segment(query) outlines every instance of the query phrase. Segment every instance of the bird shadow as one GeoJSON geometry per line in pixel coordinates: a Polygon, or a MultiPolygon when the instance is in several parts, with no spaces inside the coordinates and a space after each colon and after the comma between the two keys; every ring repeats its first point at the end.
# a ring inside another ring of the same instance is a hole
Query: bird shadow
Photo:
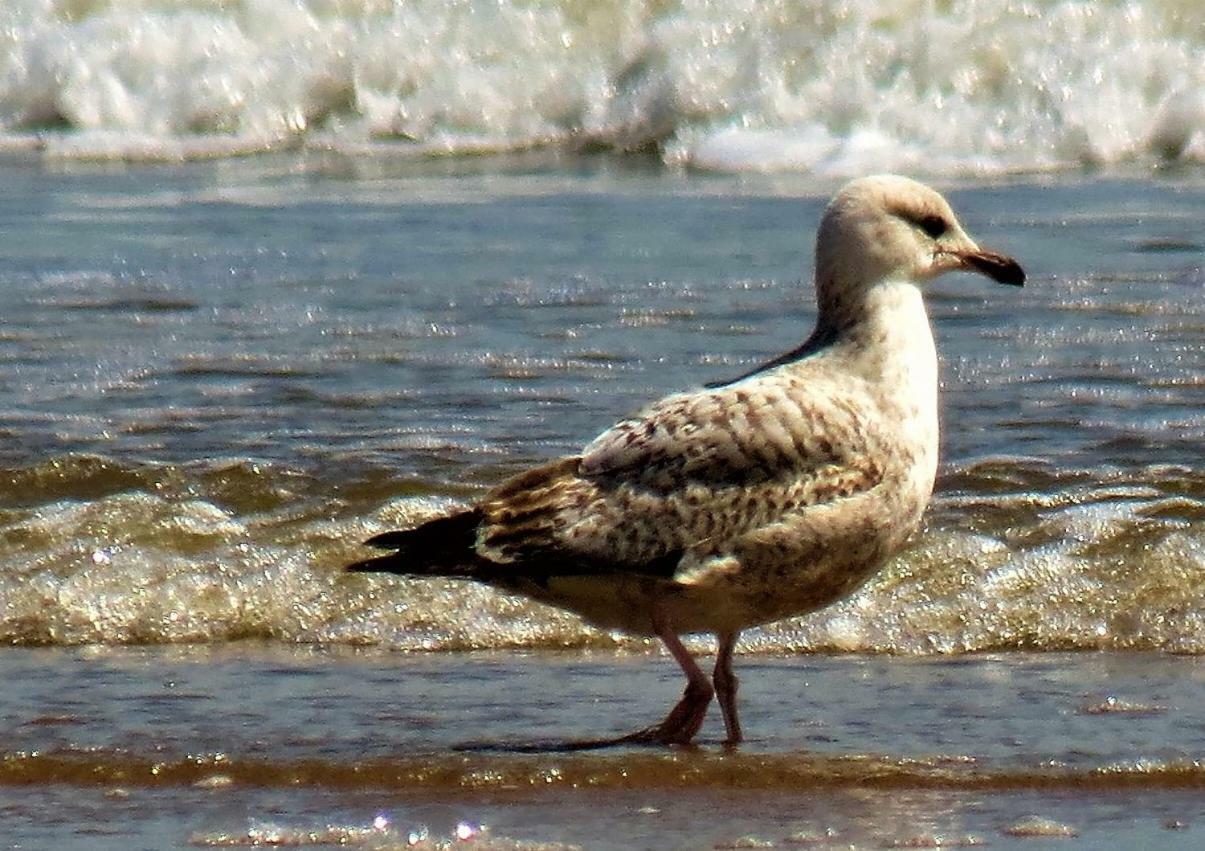
{"type": "Polygon", "coordinates": [[[666,748],[670,746],[645,742],[634,742],[623,736],[612,739],[565,740],[542,740],[511,742],[472,741],[453,745],[453,750],[458,752],[511,753],[537,754],[542,753],[568,753],[611,749],[628,746],[647,748],[666,748]]]}
{"type": "MultiPolygon", "coordinates": [[[[460,743],[452,746],[455,752],[482,753],[549,754],[608,750],[619,748],[638,748],[647,750],[678,751],[697,751],[702,748],[697,744],[667,743],[638,738],[635,734],[612,738],[589,739],[514,741],[495,742],[485,741],[473,741],[460,743]]],[[[724,751],[734,750],[735,746],[723,744],[724,751]]]]}

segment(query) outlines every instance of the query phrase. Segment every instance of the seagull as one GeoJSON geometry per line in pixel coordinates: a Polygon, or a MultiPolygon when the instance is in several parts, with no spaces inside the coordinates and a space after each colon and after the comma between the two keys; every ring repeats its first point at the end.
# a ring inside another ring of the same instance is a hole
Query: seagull
{"type": "Polygon", "coordinates": [[[931,495],[938,463],[938,370],[935,346],[922,295],[924,284],[947,271],[967,270],[1019,288],[1026,278],[1016,260],[980,247],[962,228],[946,200],[935,190],[903,176],[880,175],[851,180],[830,201],[819,225],[815,255],[816,327],[802,345],[733,380],[667,396],[601,433],[578,454],[558,458],[503,481],[473,505],[407,530],[381,533],[365,543],[392,553],[348,565],[348,570],[473,580],[574,612],[600,628],[659,638],[687,677],[686,691],[661,723],[602,743],[689,745],[699,731],[714,697],[720,706],[729,746],[742,742],[732,655],[741,630],[817,610],[854,593],[918,528],[931,495]],[[714,633],[718,651],[710,680],[679,636],[714,633]]]}

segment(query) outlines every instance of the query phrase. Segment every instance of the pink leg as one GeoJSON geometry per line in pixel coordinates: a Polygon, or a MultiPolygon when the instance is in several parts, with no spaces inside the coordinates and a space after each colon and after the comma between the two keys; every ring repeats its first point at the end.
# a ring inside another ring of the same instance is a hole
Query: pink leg
{"type": "Polygon", "coordinates": [[[715,692],[710,682],[670,626],[659,617],[654,626],[656,633],[669,650],[687,677],[688,683],[683,696],[661,723],[621,738],[619,742],[662,744],[689,744],[701,727],[710,703],[715,692]]]}
{"type": "Polygon", "coordinates": [[[722,633],[718,635],[718,647],[713,679],[715,691],[722,713],[727,735],[726,744],[731,745],[739,744],[743,739],[737,710],[736,697],[739,681],[732,671],[732,655],[739,633],[734,631],[730,633],[722,633]]]}

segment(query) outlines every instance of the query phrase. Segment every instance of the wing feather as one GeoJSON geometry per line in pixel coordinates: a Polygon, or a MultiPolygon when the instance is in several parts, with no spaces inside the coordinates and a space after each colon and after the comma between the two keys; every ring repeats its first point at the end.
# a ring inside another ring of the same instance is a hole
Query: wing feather
{"type": "Polygon", "coordinates": [[[540,570],[572,572],[613,570],[664,575],[680,555],[691,549],[724,552],[745,534],[802,510],[872,488],[882,480],[883,471],[869,461],[879,440],[876,412],[866,403],[825,404],[835,394],[805,390],[793,377],[769,376],[690,394],[675,394],[604,432],[586,446],[581,456],[562,458],[501,484],[478,505],[484,517],[477,536],[477,554],[496,563],[512,565],[519,574],[540,564],[540,570]]]}

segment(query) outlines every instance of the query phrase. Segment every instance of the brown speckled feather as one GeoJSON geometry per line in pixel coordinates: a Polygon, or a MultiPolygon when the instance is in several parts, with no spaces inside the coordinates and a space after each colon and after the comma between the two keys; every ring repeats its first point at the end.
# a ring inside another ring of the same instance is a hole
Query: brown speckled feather
{"type": "Polygon", "coordinates": [[[475,549],[482,558],[511,565],[521,575],[527,563],[561,560],[566,573],[578,572],[587,563],[596,569],[665,575],[667,558],[703,547],[721,554],[750,532],[819,503],[827,503],[873,488],[885,472],[873,461],[883,438],[875,423],[876,413],[866,404],[824,405],[808,395],[807,367],[792,370],[776,370],[720,388],[667,397],[641,415],[622,422],[598,436],[579,457],[562,458],[503,483],[477,505],[483,516],[475,549]]]}

